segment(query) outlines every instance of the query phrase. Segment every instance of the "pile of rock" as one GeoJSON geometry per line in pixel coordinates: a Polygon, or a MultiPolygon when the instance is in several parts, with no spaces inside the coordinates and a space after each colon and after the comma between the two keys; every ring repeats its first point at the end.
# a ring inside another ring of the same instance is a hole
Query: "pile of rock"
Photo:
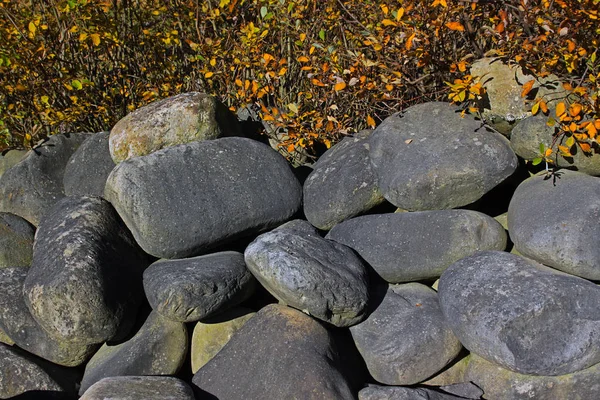
{"type": "Polygon", "coordinates": [[[376,130],[345,139],[322,156],[303,183],[282,156],[265,144],[244,137],[236,118],[203,94],[192,93],[165,100],[130,114],[109,133],[56,135],[34,149],[0,177],[0,399],[22,394],[48,398],[223,399],[465,399],[599,398],[600,356],[600,288],[590,280],[600,280],[600,178],[569,170],[523,178],[523,168],[506,138],[447,103],[424,103],[387,118],[376,130]],[[508,221],[509,242],[505,228],[497,221],[508,221]]]}

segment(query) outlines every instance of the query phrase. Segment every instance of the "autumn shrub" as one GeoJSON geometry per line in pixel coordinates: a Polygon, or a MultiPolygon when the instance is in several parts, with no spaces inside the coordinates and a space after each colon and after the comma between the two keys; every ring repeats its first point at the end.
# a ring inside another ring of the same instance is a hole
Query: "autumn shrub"
{"type": "MultiPolygon", "coordinates": [[[[97,0],[0,0],[0,147],[30,146],[45,136],[58,132],[107,130],[126,113],[155,100],[195,89],[216,95],[232,110],[249,105],[276,130],[270,132],[289,155],[302,148],[312,156],[347,134],[375,126],[381,119],[412,104],[449,98],[466,104],[480,90],[467,74],[469,63],[485,55],[502,57],[506,62],[516,62],[539,76],[554,72],[570,86],[572,96],[564,100],[568,114],[559,124],[577,122],[576,134],[588,134],[587,141],[594,140],[588,121],[598,121],[598,70],[596,55],[599,35],[598,0],[520,0],[468,2],[443,0],[416,1],[268,0],[97,0]]],[[[531,105],[545,113],[544,99],[536,99],[531,105]]]]}

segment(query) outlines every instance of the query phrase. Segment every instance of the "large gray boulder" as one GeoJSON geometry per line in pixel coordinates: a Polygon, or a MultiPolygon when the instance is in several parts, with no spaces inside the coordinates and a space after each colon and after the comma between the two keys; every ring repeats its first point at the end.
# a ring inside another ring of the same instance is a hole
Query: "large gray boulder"
{"type": "Polygon", "coordinates": [[[185,324],[167,319],[152,311],[138,332],[129,340],[116,344],[104,344],[86,365],[84,376],[81,382],[80,395],[84,393],[89,387],[104,378],[108,377],[150,375],[175,375],[183,365],[188,351],[188,334],[185,324]]]}
{"type": "Polygon", "coordinates": [[[0,154],[0,178],[4,173],[4,172],[12,167],[25,158],[27,154],[27,150],[11,150],[7,152],[0,154]]]}
{"type": "Polygon", "coordinates": [[[446,387],[435,388],[417,387],[385,386],[374,385],[370,384],[359,392],[358,397],[359,400],[443,400],[480,399],[484,392],[471,383],[463,383],[446,387]],[[455,389],[459,391],[460,395],[454,393],[455,389]]]}
{"type": "Polygon", "coordinates": [[[147,265],[147,257],[140,249],[112,206],[105,200],[95,197],[66,197],[55,205],[43,219],[36,234],[32,264],[24,284],[25,299],[33,317],[48,333],[58,339],[88,344],[97,344],[126,335],[131,327],[132,321],[143,298],[142,277],[143,270],[147,265]]]}
{"type": "Polygon", "coordinates": [[[133,158],[119,164],[109,176],[105,190],[105,196],[115,207],[142,248],[148,253],[160,258],[182,258],[194,256],[233,239],[277,226],[294,215],[301,205],[302,188],[284,158],[264,144],[246,138],[223,138],[215,140],[189,143],[164,149],[146,156],[133,158]]]}
{"type": "Polygon", "coordinates": [[[75,341],[70,341],[53,337],[35,321],[26,305],[23,293],[23,287],[29,268],[25,267],[0,268],[0,319],[0,327],[11,340],[21,348],[44,359],[59,365],[70,367],[77,366],[85,362],[97,348],[97,346],[75,341]]]}
{"type": "Polygon", "coordinates": [[[108,143],[109,136],[109,132],[101,132],[93,135],[86,139],[70,158],[66,166],[63,178],[64,190],[66,195],[70,196],[79,195],[97,196],[99,197],[103,196],[106,180],[115,165],[110,155],[108,143]]]}
{"type": "Polygon", "coordinates": [[[56,399],[72,398],[76,391],[75,387],[79,376],[77,372],[63,367],[59,367],[36,357],[16,347],[10,347],[0,342],[0,398],[4,399],[15,398],[43,399],[44,392],[50,395],[54,394],[56,399]]]}
{"type": "Polygon", "coordinates": [[[595,364],[589,368],[564,375],[554,376],[538,376],[521,374],[508,370],[473,354],[465,373],[465,379],[474,383],[483,389],[486,399],[526,400],[535,399],[558,399],[581,400],[596,399],[600,398],[600,364],[595,364]]]}
{"type": "Polygon", "coordinates": [[[183,381],[177,378],[165,376],[122,376],[105,378],[92,385],[78,400],[131,400],[135,399],[144,400],[195,400],[192,389],[183,381]]]}
{"type": "Polygon", "coordinates": [[[237,117],[226,108],[216,97],[197,92],[188,92],[154,102],[129,114],[116,123],[109,134],[110,153],[115,163],[119,163],[129,158],[146,155],[167,147],[190,142],[217,138],[221,136],[229,136],[239,133],[237,117]]]}
{"type": "Polygon", "coordinates": [[[225,310],[240,303],[248,298],[254,291],[256,280],[246,267],[243,254],[230,251],[202,256],[176,260],[159,260],[144,271],[143,280],[146,296],[153,309],[166,318],[182,322],[194,322],[225,310]]]}
{"type": "Polygon", "coordinates": [[[340,355],[341,350],[336,343],[334,336],[317,321],[301,312],[282,305],[269,305],[262,309],[241,328],[218,354],[195,374],[192,381],[206,397],[232,400],[243,399],[333,399],[340,400],[356,398],[355,387],[361,386],[362,382],[350,382],[343,372],[345,368],[353,369],[352,365],[344,364],[340,355]]]}
{"type": "Polygon", "coordinates": [[[318,160],[303,186],[304,202],[304,212],[309,222],[320,229],[326,230],[331,229],[334,225],[347,219],[365,212],[384,201],[376,183],[376,177],[372,169],[368,156],[369,151],[368,134],[372,131],[367,131],[354,137],[347,137],[324,153],[318,160]]]}
{"type": "Polygon", "coordinates": [[[340,327],[350,326],[361,321],[366,317],[368,298],[368,274],[363,264],[350,248],[338,243],[321,238],[314,227],[304,220],[296,220],[287,223],[272,231],[261,235],[246,248],[245,259],[249,269],[262,285],[282,303],[303,311],[310,315],[340,327]]]}
{"type": "Polygon", "coordinates": [[[510,202],[508,213],[508,224],[510,237],[519,253],[544,264],[571,274],[594,280],[600,280],[600,247],[597,242],[600,235],[600,178],[594,177],[578,172],[560,169],[553,177],[542,174],[529,178],[519,185],[510,202]]]}
{"type": "Polygon", "coordinates": [[[486,251],[465,258],[455,263],[444,272],[439,283],[439,301],[447,322],[463,345],[472,352],[503,367],[522,374],[535,375],[563,375],[587,368],[600,361],[600,287],[586,280],[556,271],[530,260],[506,252],[486,251]]]}
{"type": "Polygon", "coordinates": [[[81,144],[92,133],[74,133],[69,135],[59,134],[50,136],[48,140],[39,145],[29,152],[23,160],[5,172],[0,178],[0,211],[11,212],[24,218],[37,227],[43,215],[59,200],[65,196],[63,185],[63,176],[68,160],[81,144]]]}
{"type": "Polygon", "coordinates": [[[378,382],[389,385],[411,385],[421,382],[438,372],[457,356],[462,348],[460,343],[446,323],[440,309],[436,291],[417,282],[380,288],[384,297],[382,301],[363,322],[350,328],[353,339],[366,364],[371,376],[378,382]]]}
{"type": "Polygon", "coordinates": [[[479,212],[467,210],[439,210],[435,211],[410,212],[360,216],[343,222],[335,226],[326,237],[354,249],[382,278],[391,283],[408,282],[439,277],[448,266],[457,261],[480,250],[505,250],[507,239],[505,231],[499,223],[492,218],[479,212]]]}
{"type": "Polygon", "coordinates": [[[217,315],[200,321],[195,325],[191,341],[191,362],[192,372],[195,373],[216,355],[228,342],[239,329],[251,318],[256,314],[248,308],[240,307],[235,307],[217,315]]]}
{"type": "Polygon", "coordinates": [[[36,228],[23,218],[11,213],[0,212],[0,268],[7,267],[30,266],[33,255],[33,245],[35,232],[36,228]]]}
{"type": "Polygon", "coordinates": [[[468,115],[461,118],[458,107],[446,103],[432,102],[413,106],[384,120],[369,138],[370,150],[369,155],[378,180],[378,185],[384,197],[394,205],[405,210],[414,211],[455,208],[469,204],[477,200],[512,174],[517,168],[517,158],[511,149],[508,140],[498,133],[487,129],[481,122],[468,115]]]}

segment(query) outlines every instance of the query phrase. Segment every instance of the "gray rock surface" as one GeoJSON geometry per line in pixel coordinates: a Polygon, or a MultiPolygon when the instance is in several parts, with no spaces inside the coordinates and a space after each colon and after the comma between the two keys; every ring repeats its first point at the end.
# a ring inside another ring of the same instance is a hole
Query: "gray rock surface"
{"type": "Polygon", "coordinates": [[[59,365],[70,367],[77,366],[85,362],[97,348],[97,346],[83,343],[58,339],[51,336],[35,321],[26,305],[23,293],[23,285],[29,269],[25,267],[0,268],[0,319],[0,327],[11,340],[21,348],[40,357],[59,365]]]}
{"type": "Polygon", "coordinates": [[[59,134],[51,136],[48,140],[27,153],[26,157],[20,162],[5,172],[0,178],[0,211],[11,212],[24,218],[37,227],[43,215],[59,200],[65,196],[63,186],[63,176],[66,165],[70,157],[86,138],[93,134],[87,133],[74,133],[67,135],[59,134]]]}
{"type": "Polygon", "coordinates": [[[461,119],[459,110],[456,106],[439,102],[432,102],[413,106],[384,120],[369,138],[370,149],[369,156],[377,176],[379,188],[386,199],[396,206],[409,211],[455,208],[469,204],[477,200],[512,174],[517,168],[517,158],[511,149],[508,140],[498,133],[490,130],[469,115],[461,119]]]}
{"type": "Polygon", "coordinates": [[[249,309],[242,307],[235,307],[213,317],[200,321],[195,325],[191,342],[191,362],[192,372],[195,373],[216,355],[227,343],[236,332],[251,318],[256,314],[249,309]]]}
{"type": "Polygon", "coordinates": [[[129,158],[146,155],[164,148],[193,141],[212,139],[222,136],[234,135],[239,132],[237,117],[226,108],[216,97],[197,92],[190,92],[181,94],[151,103],[129,114],[116,123],[110,133],[110,153],[115,163],[119,163],[129,158]]]}
{"type": "Polygon", "coordinates": [[[368,298],[368,274],[363,264],[350,248],[319,236],[315,228],[304,220],[295,220],[285,224],[270,232],[261,235],[247,247],[244,255],[248,268],[261,284],[282,303],[303,311],[310,315],[340,327],[350,326],[359,322],[366,317],[368,298]]]}
{"type": "Polygon", "coordinates": [[[468,210],[439,210],[435,211],[410,212],[360,216],[338,224],[325,237],[343,244],[355,250],[382,278],[391,283],[408,282],[439,277],[446,268],[454,262],[479,250],[502,250],[506,248],[507,236],[501,225],[492,218],[482,213],[468,210]]]}
{"type": "Polygon", "coordinates": [[[43,219],[36,234],[33,261],[24,284],[25,301],[33,317],[49,334],[59,339],[87,344],[97,344],[126,335],[131,327],[132,321],[143,298],[142,273],[147,264],[146,256],[140,249],[112,206],[105,200],[95,197],[66,197],[55,205],[43,219]]]}
{"type": "Polygon", "coordinates": [[[118,211],[140,245],[146,252],[160,258],[183,258],[197,255],[223,243],[239,237],[274,227],[292,217],[301,206],[301,187],[284,158],[264,144],[244,138],[223,138],[215,140],[196,142],[164,149],[146,156],[133,158],[118,165],[108,178],[105,194],[118,211]]]}
{"type": "Polygon", "coordinates": [[[355,386],[361,386],[363,382],[349,382],[343,372],[344,366],[341,361],[338,348],[332,334],[317,321],[299,311],[280,305],[269,305],[262,309],[241,328],[218,354],[194,375],[192,383],[205,393],[208,399],[210,395],[220,399],[236,400],[241,399],[334,399],[339,400],[356,398],[355,386]]]}
{"type": "Polygon", "coordinates": [[[448,391],[444,388],[432,389],[434,388],[414,387],[388,386],[369,385],[360,391],[358,395],[358,400],[447,400],[470,399],[480,399],[483,392],[474,385],[469,383],[461,384],[461,386],[468,388],[473,395],[467,396],[460,396],[448,391]]]}
{"type": "Polygon", "coordinates": [[[243,254],[231,251],[227,251],[208,255],[176,260],[159,260],[146,269],[143,276],[144,289],[148,300],[153,309],[166,318],[182,322],[194,322],[225,310],[240,303],[248,298],[254,291],[256,280],[246,267],[243,254]]]}
{"type": "Polygon", "coordinates": [[[465,379],[473,382],[484,390],[486,399],[526,400],[535,399],[558,399],[581,400],[596,399],[600,398],[600,364],[596,364],[586,369],[565,375],[555,376],[537,376],[520,374],[503,368],[473,354],[465,374],[465,379]]]}
{"type": "Polygon", "coordinates": [[[0,154],[0,178],[4,173],[4,172],[10,168],[15,165],[23,159],[24,159],[27,154],[27,150],[10,150],[4,154],[0,154]]]}
{"type": "Polygon", "coordinates": [[[169,320],[160,316],[157,312],[152,312],[137,333],[130,339],[124,342],[112,345],[105,343],[91,359],[86,366],[79,393],[82,394],[92,385],[106,377],[152,375],[175,375],[184,363],[188,348],[188,336],[185,324],[169,320]]]}
{"type": "Polygon", "coordinates": [[[66,166],[63,178],[64,190],[67,196],[82,195],[95,196],[102,197],[107,178],[115,165],[110,155],[108,144],[109,132],[101,132],[93,135],[85,140],[70,158],[66,166]]]}
{"type": "Polygon", "coordinates": [[[382,302],[374,309],[366,320],[349,328],[357,348],[362,356],[372,377],[378,382],[389,385],[413,385],[430,377],[439,371],[458,355],[462,347],[460,343],[446,323],[440,309],[436,292],[427,286],[417,283],[410,283],[377,288],[385,295],[382,302]]]}
{"type": "Polygon", "coordinates": [[[328,230],[338,223],[364,212],[385,201],[376,184],[376,177],[373,171],[368,157],[369,149],[368,136],[372,131],[367,131],[354,137],[347,137],[324,153],[315,164],[313,170],[305,182],[303,188],[304,212],[308,221],[319,229],[328,230]]]}
{"type": "Polygon", "coordinates": [[[4,399],[13,398],[17,399],[22,398],[18,395],[30,395],[30,399],[39,398],[44,398],[42,393],[46,392],[47,395],[66,396],[61,398],[67,398],[75,393],[75,387],[78,376],[76,372],[65,368],[56,366],[52,364],[39,359],[17,348],[12,348],[4,344],[0,344],[0,398],[4,399]]]}
{"type": "Polygon", "coordinates": [[[30,266],[33,254],[33,245],[35,232],[36,228],[23,218],[11,213],[0,212],[0,268],[7,267],[30,266]]]}
{"type": "Polygon", "coordinates": [[[195,400],[192,389],[183,381],[174,377],[158,376],[126,376],[122,377],[111,377],[102,379],[90,387],[79,400],[132,400],[137,399],[142,400],[195,400]]]}
{"type": "Polygon", "coordinates": [[[444,317],[463,345],[472,352],[510,370],[524,374],[537,375],[563,375],[587,368],[600,361],[600,295],[600,287],[586,280],[556,271],[519,256],[504,252],[486,251],[465,258],[455,263],[446,270],[440,279],[438,295],[444,317]]]}
{"type": "Polygon", "coordinates": [[[600,175],[600,153],[594,151],[590,154],[586,154],[577,146],[571,147],[574,152],[573,157],[566,158],[561,156],[558,146],[566,146],[567,136],[561,136],[556,142],[553,136],[557,130],[556,126],[547,126],[548,116],[541,114],[528,117],[521,121],[512,129],[510,138],[511,146],[517,155],[527,160],[532,160],[539,156],[540,150],[539,149],[540,143],[544,144],[545,148],[553,148],[553,153],[551,158],[556,166],[574,168],[580,172],[596,176],[600,175]]]}
{"type": "Polygon", "coordinates": [[[519,185],[510,202],[508,213],[508,224],[510,237],[519,253],[544,264],[571,274],[594,280],[600,280],[600,247],[597,242],[600,235],[600,178],[594,177],[578,172],[566,170],[559,170],[554,177],[548,177],[544,174],[531,177],[519,185]]]}

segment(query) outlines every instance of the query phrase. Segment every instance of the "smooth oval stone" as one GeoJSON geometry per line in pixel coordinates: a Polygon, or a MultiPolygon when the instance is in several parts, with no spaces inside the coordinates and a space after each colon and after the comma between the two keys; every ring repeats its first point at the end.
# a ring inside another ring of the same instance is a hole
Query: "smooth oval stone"
{"type": "Polygon", "coordinates": [[[303,311],[310,315],[340,327],[350,326],[359,322],[366,317],[368,298],[368,274],[363,264],[350,248],[335,242],[324,239],[318,235],[317,230],[304,220],[296,220],[285,224],[270,232],[261,235],[246,248],[245,259],[249,269],[262,285],[282,303],[303,311]]]}
{"type": "Polygon", "coordinates": [[[432,102],[412,106],[403,111],[386,118],[369,138],[370,150],[369,155],[378,180],[378,185],[384,197],[391,203],[405,210],[414,211],[455,208],[469,204],[477,200],[512,174],[517,168],[517,158],[511,149],[508,140],[500,134],[488,129],[468,114],[461,118],[459,108],[448,103],[432,102]]]}
{"type": "Polygon", "coordinates": [[[124,376],[104,378],[93,385],[80,397],[80,400],[130,400],[134,399],[155,400],[195,400],[192,389],[183,381],[174,377],[158,376],[124,376]]]}
{"type": "Polygon", "coordinates": [[[465,258],[455,263],[444,272],[439,283],[439,301],[446,320],[463,345],[472,352],[503,367],[522,374],[539,375],[563,375],[587,368],[600,361],[600,287],[586,280],[556,271],[535,262],[513,254],[487,250],[465,258]]]}
{"type": "Polygon", "coordinates": [[[35,231],[35,227],[23,218],[11,213],[0,212],[0,268],[9,267],[30,266],[32,261],[33,253],[33,246],[35,231]]]}
{"type": "Polygon", "coordinates": [[[9,169],[0,178],[0,211],[13,213],[24,218],[34,225],[38,225],[43,215],[59,200],[65,197],[63,185],[63,177],[66,165],[70,157],[82,143],[91,133],[74,133],[72,134],[59,134],[50,136],[48,140],[37,146],[33,150],[28,152],[24,159],[9,169]]]}
{"type": "Polygon", "coordinates": [[[185,324],[167,319],[153,311],[136,334],[130,339],[124,342],[112,345],[105,343],[91,359],[86,366],[79,393],[81,395],[92,385],[106,377],[148,375],[175,375],[183,365],[188,349],[188,336],[185,324]]]}
{"type": "Polygon", "coordinates": [[[43,394],[55,394],[57,399],[64,398],[72,398],[76,391],[75,389],[78,373],[70,369],[57,366],[39,359],[18,348],[12,348],[0,342],[0,398],[5,399],[12,398],[16,399],[27,398],[34,399],[38,398],[43,399],[43,394]]]}
{"type": "Polygon", "coordinates": [[[258,399],[335,399],[339,400],[355,399],[358,388],[363,385],[361,381],[350,381],[344,372],[345,368],[356,369],[355,365],[344,363],[342,353],[351,349],[342,349],[337,345],[334,335],[314,319],[301,312],[285,306],[272,304],[263,308],[240,329],[220,352],[194,375],[192,382],[205,397],[233,400],[258,399]]]}
{"type": "Polygon", "coordinates": [[[231,338],[249,319],[253,317],[256,313],[249,309],[241,307],[236,307],[219,314],[215,316],[198,322],[194,328],[191,343],[191,360],[192,372],[195,373],[216,355],[228,342],[231,338]]]}
{"type": "Polygon", "coordinates": [[[594,177],[578,172],[560,169],[552,178],[543,174],[531,177],[518,186],[510,202],[508,213],[508,224],[510,237],[519,253],[544,264],[568,273],[592,280],[600,280],[600,247],[597,239],[600,235],[600,178],[594,177]]]}
{"type": "Polygon", "coordinates": [[[220,136],[236,134],[239,129],[236,116],[232,113],[215,97],[204,93],[194,92],[181,94],[157,101],[133,111],[117,122],[110,132],[110,154],[116,164],[133,157],[143,156],[167,147],[190,142],[211,139],[215,139],[220,136]]]}
{"type": "Polygon", "coordinates": [[[436,292],[427,286],[417,283],[399,284],[379,288],[384,296],[382,301],[363,322],[350,328],[353,339],[366,364],[371,376],[378,382],[389,385],[411,385],[423,381],[439,371],[458,355],[462,347],[460,343],[446,323],[440,309],[436,292]]]}
{"type": "Polygon", "coordinates": [[[131,328],[137,309],[143,298],[142,273],[147,264],[147,255],[142,252],[110,203],[98,197],[66,197],[57,203],[43,219],[37,231],[32,264],[24,284],[25,301],[33,317],[49,334],[58,339],[88,344],[97,344],[112,339],[117,339],[127,334],[131,328]]]}
{"type": "Polygon", "coordinates": [[[411,212],[369,215],[354,218],[336,225],[325,237],[343,244],[355,250],[382,278],[391,283],[408,282],[439,277],[448,266],[457,261],[480,250],[505,250],[508,237],[501,225],[492,218],[479,212],[467,210],[440,210],[435,211],[411,212]]]}
{"type": "Polygon", "coordinates": [[[347,219],[365,212],[384,201],[376,183],[376,177],[373,171],[368,157],[369,149],[368,136],[371,131],[352,137],[347,137],[324,153],[315,164],[313,170],[307,178],[303,187],[304,212],[308,221],[319,229],[327,230],[347,219]]]}
{"type": "Polygon", "coordinates": [[[65,194],[69,196],[85,195],[102,197],[104,193],[104,188],[108,177],[115,165],[110,155],[108,143],[109,132],[101,132],[93,135],[85,140],[69,159],[64,172],[63,181],[65,194]]]}
{"type": "Polygon", "coordinates": [[[246,138],[224,138],[215,140],[189,143],[164,149],[143,157],[133,158],[119,164],[109,176],[105,190],[105,196],[115,207],[142,248],[148,253],[160,258],[182,258],[194,256],[239,237],[249,235],[278,225],[292,217],[301,206],[301,187],[284,158],[264,144],[246,138]]]}
{"type": "Polygon", "coordinates": [[[586,369],[569,374],[556,376],[537,376],[520,374],[503,368],[473,354],[465,373],[465,378],[483,389],[485,393],[485,398],[494,399],[519,400],[542,399],[578,399],[583,400],[600,398],[600,364],[596,364],[586,369]]]}
{"type": "Polygon", "coordinates": [[[35,321],[26,305],[23,293],[23,287],[29,268],[25,267],[15,267],[0,269],[0,317],[0,327],[9,338],[21,348],[40,357],[59,365],[70,367],[77,366],[85,362],[99,346],[78,342],[63,340],[52,337],[35,321]]]}
{"type": "Polygon", "coordinates": [[[166,318],[182,322],[191,322],[199,320],[238,304],[245,300],[253,293],[256,282],[253,276],[246,267],[243,254],[231,251],[177,260],[161,260],[156,262],[144,271],[143,279],[145,292],[148,300],[153,309],[166,318]]]}

